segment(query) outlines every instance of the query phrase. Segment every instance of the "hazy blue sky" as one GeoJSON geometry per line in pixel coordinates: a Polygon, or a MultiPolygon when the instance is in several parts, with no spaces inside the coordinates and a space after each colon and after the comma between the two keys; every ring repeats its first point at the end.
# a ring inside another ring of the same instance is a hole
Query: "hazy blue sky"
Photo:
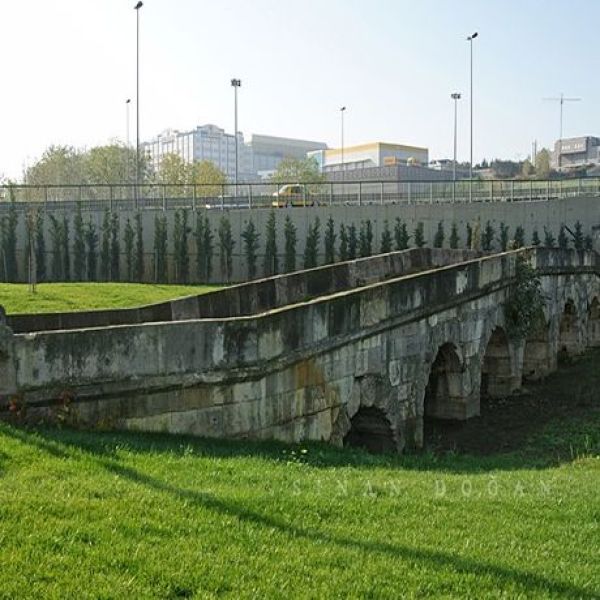
{"type": "MultiPolygon", "coordinates": [[[[452,90],[464,93],[459,110],[459,159],[468,160],[468,33],[480,31],[475,44],[475,160],[492,157],[525,158],[534,139],[549,145],[558,135],[558,106],[541,99],[563,93],[584,98],[565,107],[565,136],[600,133],[600,3],[595,0],[370,0],[145,0],[141,15],[141,138],[148,139],[168,127],[187,129],[209,122],[233,130],[233,97],[230,78],[241,78],[239,121],[241,131],[322,140],[333,146],[339,145],[339,107],[346,104],[346,144],[379,140],[429,146],[431,159],[452,155],[452,90]]],[[[2,75],[0,172],[16,176],[51,143],[89,146],[125,137],[125,98],[135,99],[135,0],[0,0],[2,75]]],[[[135,140],[135,108],[132,103],[131,140],[135,140]]]]}

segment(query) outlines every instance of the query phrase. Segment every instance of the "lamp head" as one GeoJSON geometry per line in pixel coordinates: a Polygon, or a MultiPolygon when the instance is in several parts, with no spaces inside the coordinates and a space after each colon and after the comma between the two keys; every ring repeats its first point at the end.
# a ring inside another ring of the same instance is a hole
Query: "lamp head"
{"type": "Polygon", "coordinates": [[[461,98],[461,94],[459,93],[452,93],[451,96],[452,99],[457,100],[461,98]]]}
{"type": "Polygon", "coordinates": [[[141,0],[137,2],[137,3],[134,7],[135,10],[139,10],[143,5],[143,2],[141,0]]]}
{"type": "Polygon", "coordinates": [[[340,109],[341,113],[342,112],[346,111],[346,106],[342,106],[340,109]]]}
{"type": "Polygon", "coordinates": [[[478,32],[474,32],[472,35],[468,36],[467,41],[471,41],[476,38],[478,37],[478,32]]]}

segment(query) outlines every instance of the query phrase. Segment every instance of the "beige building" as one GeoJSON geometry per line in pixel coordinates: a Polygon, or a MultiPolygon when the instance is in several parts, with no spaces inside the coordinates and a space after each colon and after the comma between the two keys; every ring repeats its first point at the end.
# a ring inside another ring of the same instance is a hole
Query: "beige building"
{"type": "Polygon", "coordinates": [[[376,167],[403,165],[427,165],[429,160],[427,148],[398,144],[376,142],[370,143],[333,149],[320,150],[307,154],[315,159],[323,173],[342,170],[346,171],[376,167]]]}

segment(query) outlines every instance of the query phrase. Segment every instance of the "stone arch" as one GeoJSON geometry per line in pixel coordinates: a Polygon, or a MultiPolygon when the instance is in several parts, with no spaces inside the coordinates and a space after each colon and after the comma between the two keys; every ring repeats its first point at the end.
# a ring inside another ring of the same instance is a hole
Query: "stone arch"
{"type": "Polygon", "coordinates": [[[522,378],[523,382],[528,381],[536,381],[544,377],[556,368],[556,357],[551,344],[550,328],[550,324],[544,320],[529,334],[524,343],[523,356],[522,378]]]}
{"type": "Polygon", "coordinates": [[[600,346],[600,301],[598,297],[594,297],[588,307],[588,347],[596,347],[600,346]]]}
{"type": "Polygon", "coordinates": [[[575,303],[570,297],[566,302],[559,322],[558,341],[558,349],[559,355],[568,356],[579,354],[582,350],[580,340],[580,330],[579,319],[575,303]]]}
{"type": "Polygon", "coordinates": [[[362,406],[350,420],[350,429],[344,437],[343,442],[343,446],[358,447],[373,453],[388,453],[397,452],[397,445],[390,421],[382,409],[374,406],[362,406]]]}
{"type": "Polygon", "coordinates": [[[423,415],[425,419],[452,419],[458,417],[456,409],[458,404],[462,407],[463,402],[462,385],[462,366],[459,354],[455,345],[451,343],[444,343],[439,349],[431,366],[424,396],[423,415]]]}
{"type": "Polygon", "coordinates": [[[493,397],[503,397],[511,394],[514,388],[514,384],[511,365],[511,357],[509,340],[503,328],[498,326],[493,330],[486,347],[483,358],[481,369],[480,398],[493,397]]]}

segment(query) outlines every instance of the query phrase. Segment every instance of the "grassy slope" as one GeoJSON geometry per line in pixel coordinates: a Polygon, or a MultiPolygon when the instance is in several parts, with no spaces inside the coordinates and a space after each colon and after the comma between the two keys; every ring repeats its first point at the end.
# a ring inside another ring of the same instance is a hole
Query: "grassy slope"
{"type": "Polygon", "coordinates": [[[0,597],[112,598],[167,597],[388,597],[440,595],[458,597],[592,597],[600,592],[598,565],[600,461],[600,411],[596,403],[585,418],[565,419],[547,426],[517,452],[477,458],[462,455],[377,457],[355,450],[338,450],[321,444],[292,447],[272,443],[221,442],[169,436],[79,432],[51,429],[31,431],[0,424],[0,597]]]}
{"type": "Polygon", "coordinates": [[[131,284],[127,283],[58,283],[38,284],[36,294],[29,293],[27,284],[4,284],[0,285],[0,305],[4,306],[7,313],[29,313],[56,312],[110,308],[132,307],[171,299],[183,296],[208,292],[218,288],[211,286],[131,284]]]}

